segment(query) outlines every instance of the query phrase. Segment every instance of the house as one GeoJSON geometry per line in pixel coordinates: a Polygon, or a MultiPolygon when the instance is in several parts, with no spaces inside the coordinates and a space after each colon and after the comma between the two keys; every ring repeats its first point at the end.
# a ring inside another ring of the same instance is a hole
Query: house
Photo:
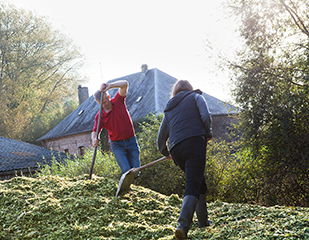
{"type": "MultiPolygon", "coordinates": [[[[130,75],[108,81],[108,83],[124,79],[129,82],[129,87],[126,100],[127,107],[132,119],[136,120],[144,118],[150,113],[163,113],[166,104],[170,98],[172,88],[177,79],[156,68],[150,70],[145,63],[141,71],[130,75]]],[[[38,139],[45,148],[51,148],[55,150],[72,154],[82,155],[85,149],[91,147],[91,134],[94,124],[94,118],[99,109],[99,105],[94,99],[92,95],[84,101],[80,101],[80,106],[53,129],[45,135],[38,139]]],[[[222,137],[226,136],[227,130],[231,122],[237,121],[235,117],[237,114],[232,105],[227,104],[216,98],[205,93],[203,95],[207,102],[213,121],[213,131],[214,137],[222,137]]],[[[112,98],[117,93],[118,89],[112,89],[108,91],[112,98]]],[[[88,91],[88,89],[79,87],[79,91],[88,91]]],[[[79,95],[83,95],[81,92],[79,95]]]]}
{"type": "Polygon", "coordinates": [[[67,158],[66,154],[47,149],[46,148],[27,143],[21,142],[14,140],[6,138],[0,136],[0,180],[4,180],[12,178],[17,175],[21,175],[28,176],[35,173],[38,169],[40,165],[46,164],[50,164],[53,158],[59,161],[61,161],[67,158]]]}

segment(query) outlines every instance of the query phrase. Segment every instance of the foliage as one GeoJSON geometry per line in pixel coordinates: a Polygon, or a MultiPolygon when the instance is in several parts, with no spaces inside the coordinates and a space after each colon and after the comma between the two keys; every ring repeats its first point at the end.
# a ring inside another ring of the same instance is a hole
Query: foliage
{"type": "Polygon", "coordinates": [[[263,186],[261,186],[262,172],[260,164],[255,162],[251,155],[251,151],[244,147],[241,147],[241,141],[231,142],[227,142],[213,139],[213,140],[209,142],[207,154],[206,169],[205,169],[208,188],[208,201],[214,201],[218,199],[228,202],[239,203],[246,203],[265,204],[261,201],[263,186]]]}
{"type": "MultiPolygon", "coordinates": [[[[44,165],[40,167],[40,171],[36,172],[38,176],[47,176],[51,175],[53,176],[68,177],[72,178],[84,175],[84,174],[88,174],[91,166],[94,152],[92,148],[87,150],[83,156],[76,156],[72,159],[67,160],[65,164],[60,163],[54,158],[51,165],[44,165]]],[[[95,166],[93,170],[93,175],[102,176],[115,180],[119,179],[121,173],[117,163],[114,157],[110,152],[104,153],[100,151],[97,151],[96,156],[95,162],[95,166]]]]}
{"type": "Polygon", "coordinates": [[[23,137],[24,141],[29,142],[27,143],[38,144],[36,145],[42,144],[36,140],[43,136],[52,129],[56,126],[65,118],[70,114],[78,107],[78,103],[76,101],[72,100],[65,100],[63,104],[59,103],[57,103],[52,106],[48,106],[44,112],[45,113],[37,113],[34,117],[31,123],[31,133],[28,135],[23,137]]]}
{"type": "Polygon", "coordinates": [[[51,114],[52,108],[58,104],[62,105],[68,99],[74,99],[72,96],[76,95],[77,87],[80,82],[76,79],[81,79],[77,71],[82,65],[82,57],[71,41],[57,30],[53,30],[51,26],[44,17],[37,16],[31,12],[28,12],[0,2],[0,36],[1,40],[0,49],[0,106],[1,110],[0,121],[0,135],[9,138],[25,141],[29,140],[33,141],[33,137],[28,138],[34,131],[38,131],[33,124],[42,116],[46,113],[51,114]]]}
{"type": "Polygon", "coordinates": [[[307,13],[309,9],[308,2],[303,0],[291,1],[278,0],[274,1],[263,0],[259,1],[251,0],[239,1],[232,1],[231,6],[235,14],[239,16],[241,23],[239,30],[245,44],[242,50],[238,52],[238,59],[228,65],[234,72],[235,83],[234,94],[237,103],[242,110],[239,128],[243,133],[243,141],[246,151],[250,151],[252,164],[261,169],[263,175],[258,177],[263,190],[263,198],[259,200],[271,205],[279,204],[308,206],[309,202],[308,188],[309,180],[309,144],[308,140],[309,134],[309,127],[305,120],[309,118],[309,82],[308,73],[309,53],[308,49],[309,43],[308,20],[307,13]]]}
{"type": "MultiPolygon", "coordinates": [[[[0,181],[0,239],[147,239],[174,239],[174,233],[181,207],[182,200],[176,195],[166,196],[143,187],[133,186],[130,192],[115,198],[116,182],[107,178],[94,176],[93,180],[88,180],[88,174],[77,178],[72,178],[53,176],[47,176],[36,178],[17,177],[7,181],[0,181]]],[[[208,211],[212,226],[205,228],[198,228],[196,216],[195,215],[188,235],[189,239],[309,239],[309,226],[308,209],[299,207],[283,207],[277,206],[268,208],[256,205],[240,204],[231,204],[219,201],[208,203],[208,211]]]]}
{"type": "MultiPolygon", "coordinates": [[[[136,183],[161,193],[168,195],[174,193],[182,196],[184,192],[185,179],[185,175],[179,167],[171,160],[167,159],[153,166],[142,171],[140,178],[138,178],[136,183]]],[[[138,142],[140,149],[140,160],[142,166],[159,158],[163,156],[161,154],[157,148],[157,136],[161,122],[163,118],[163,114],[157,116],[151,113],[146,117],[145,121],[140,124],[141,131],[137,135],[138,142]]]]}

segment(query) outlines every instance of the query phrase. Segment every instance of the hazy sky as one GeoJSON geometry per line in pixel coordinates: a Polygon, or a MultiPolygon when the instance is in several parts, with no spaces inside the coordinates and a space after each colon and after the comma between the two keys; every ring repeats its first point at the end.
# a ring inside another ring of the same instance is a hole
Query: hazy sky
{"type": "Polygon", "coordinates": [[[46,16],[48,21],[72,39],[75,45],[79,46],[81,52],[86,56],[86,64],[82,72],[89,77],[89,81],[82,86],[88,86],[90,95],[101,85],[101,67],[104,82],[113,79],[141,71],[141,64],[147,64],[149,69],[156,68],[178,79],[185,79],[190,81],[194,88],[199,88],[208,94],[224,100],[228,99],[229,91],[226,85],[228,77],[220,73],[215,65],[215,59],[209,58],[210,52],[206,51],[205,42],[210,41],[214,48],[225,52],[231,50],[237,41],[233,37],[233,21],[225,19],[226,15],[220,7],[221,0],[113,0],[91,0],[85,1],[61,0],[10,0],[9,2],[17,7],[33,11],[39,15],[46,16]]]}

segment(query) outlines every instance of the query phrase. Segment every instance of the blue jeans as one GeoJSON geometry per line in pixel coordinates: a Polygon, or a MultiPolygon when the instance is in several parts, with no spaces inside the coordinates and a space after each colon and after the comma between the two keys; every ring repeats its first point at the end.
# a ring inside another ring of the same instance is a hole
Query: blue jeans
{"type": "Polygon", "coordinates": [[[186,176],[186,183],[184,196],[188,195],[192,195],[199,199],[199,194],[206,194],[207,190],[207,186],[204,175],[206,159],[206,150],[207,142],[201,137],[192,137],[182,141],[174,146],[171,151],[171,154],[176,164],[185,172],[186,176]]]}
{"type": "Polygon", "coordinates": [[[122,174],[131,169],[132,168],[136,168],[140,167],[140,162],[139,155],[140,153],[138,145],[135,136],[132,137],[124,140],[114,141],[110,141],[110,144],[112,152],[113,152],[117,162],[121,169],[122,173],[122,174]]]}

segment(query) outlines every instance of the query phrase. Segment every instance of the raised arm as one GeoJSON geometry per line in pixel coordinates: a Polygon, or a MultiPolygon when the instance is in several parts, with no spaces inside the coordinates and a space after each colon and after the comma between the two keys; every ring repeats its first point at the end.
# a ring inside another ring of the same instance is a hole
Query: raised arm
{"type": "Polygon", "coordinates": [[[101,92],[105,92],[110,89],[119,88],[119,94],[124,97],[127,95],[128,85],[129,87],[128,81],[124,80],[120,80],[112,83],[103,83],[101,86],[100,90],[101,92]]]}

